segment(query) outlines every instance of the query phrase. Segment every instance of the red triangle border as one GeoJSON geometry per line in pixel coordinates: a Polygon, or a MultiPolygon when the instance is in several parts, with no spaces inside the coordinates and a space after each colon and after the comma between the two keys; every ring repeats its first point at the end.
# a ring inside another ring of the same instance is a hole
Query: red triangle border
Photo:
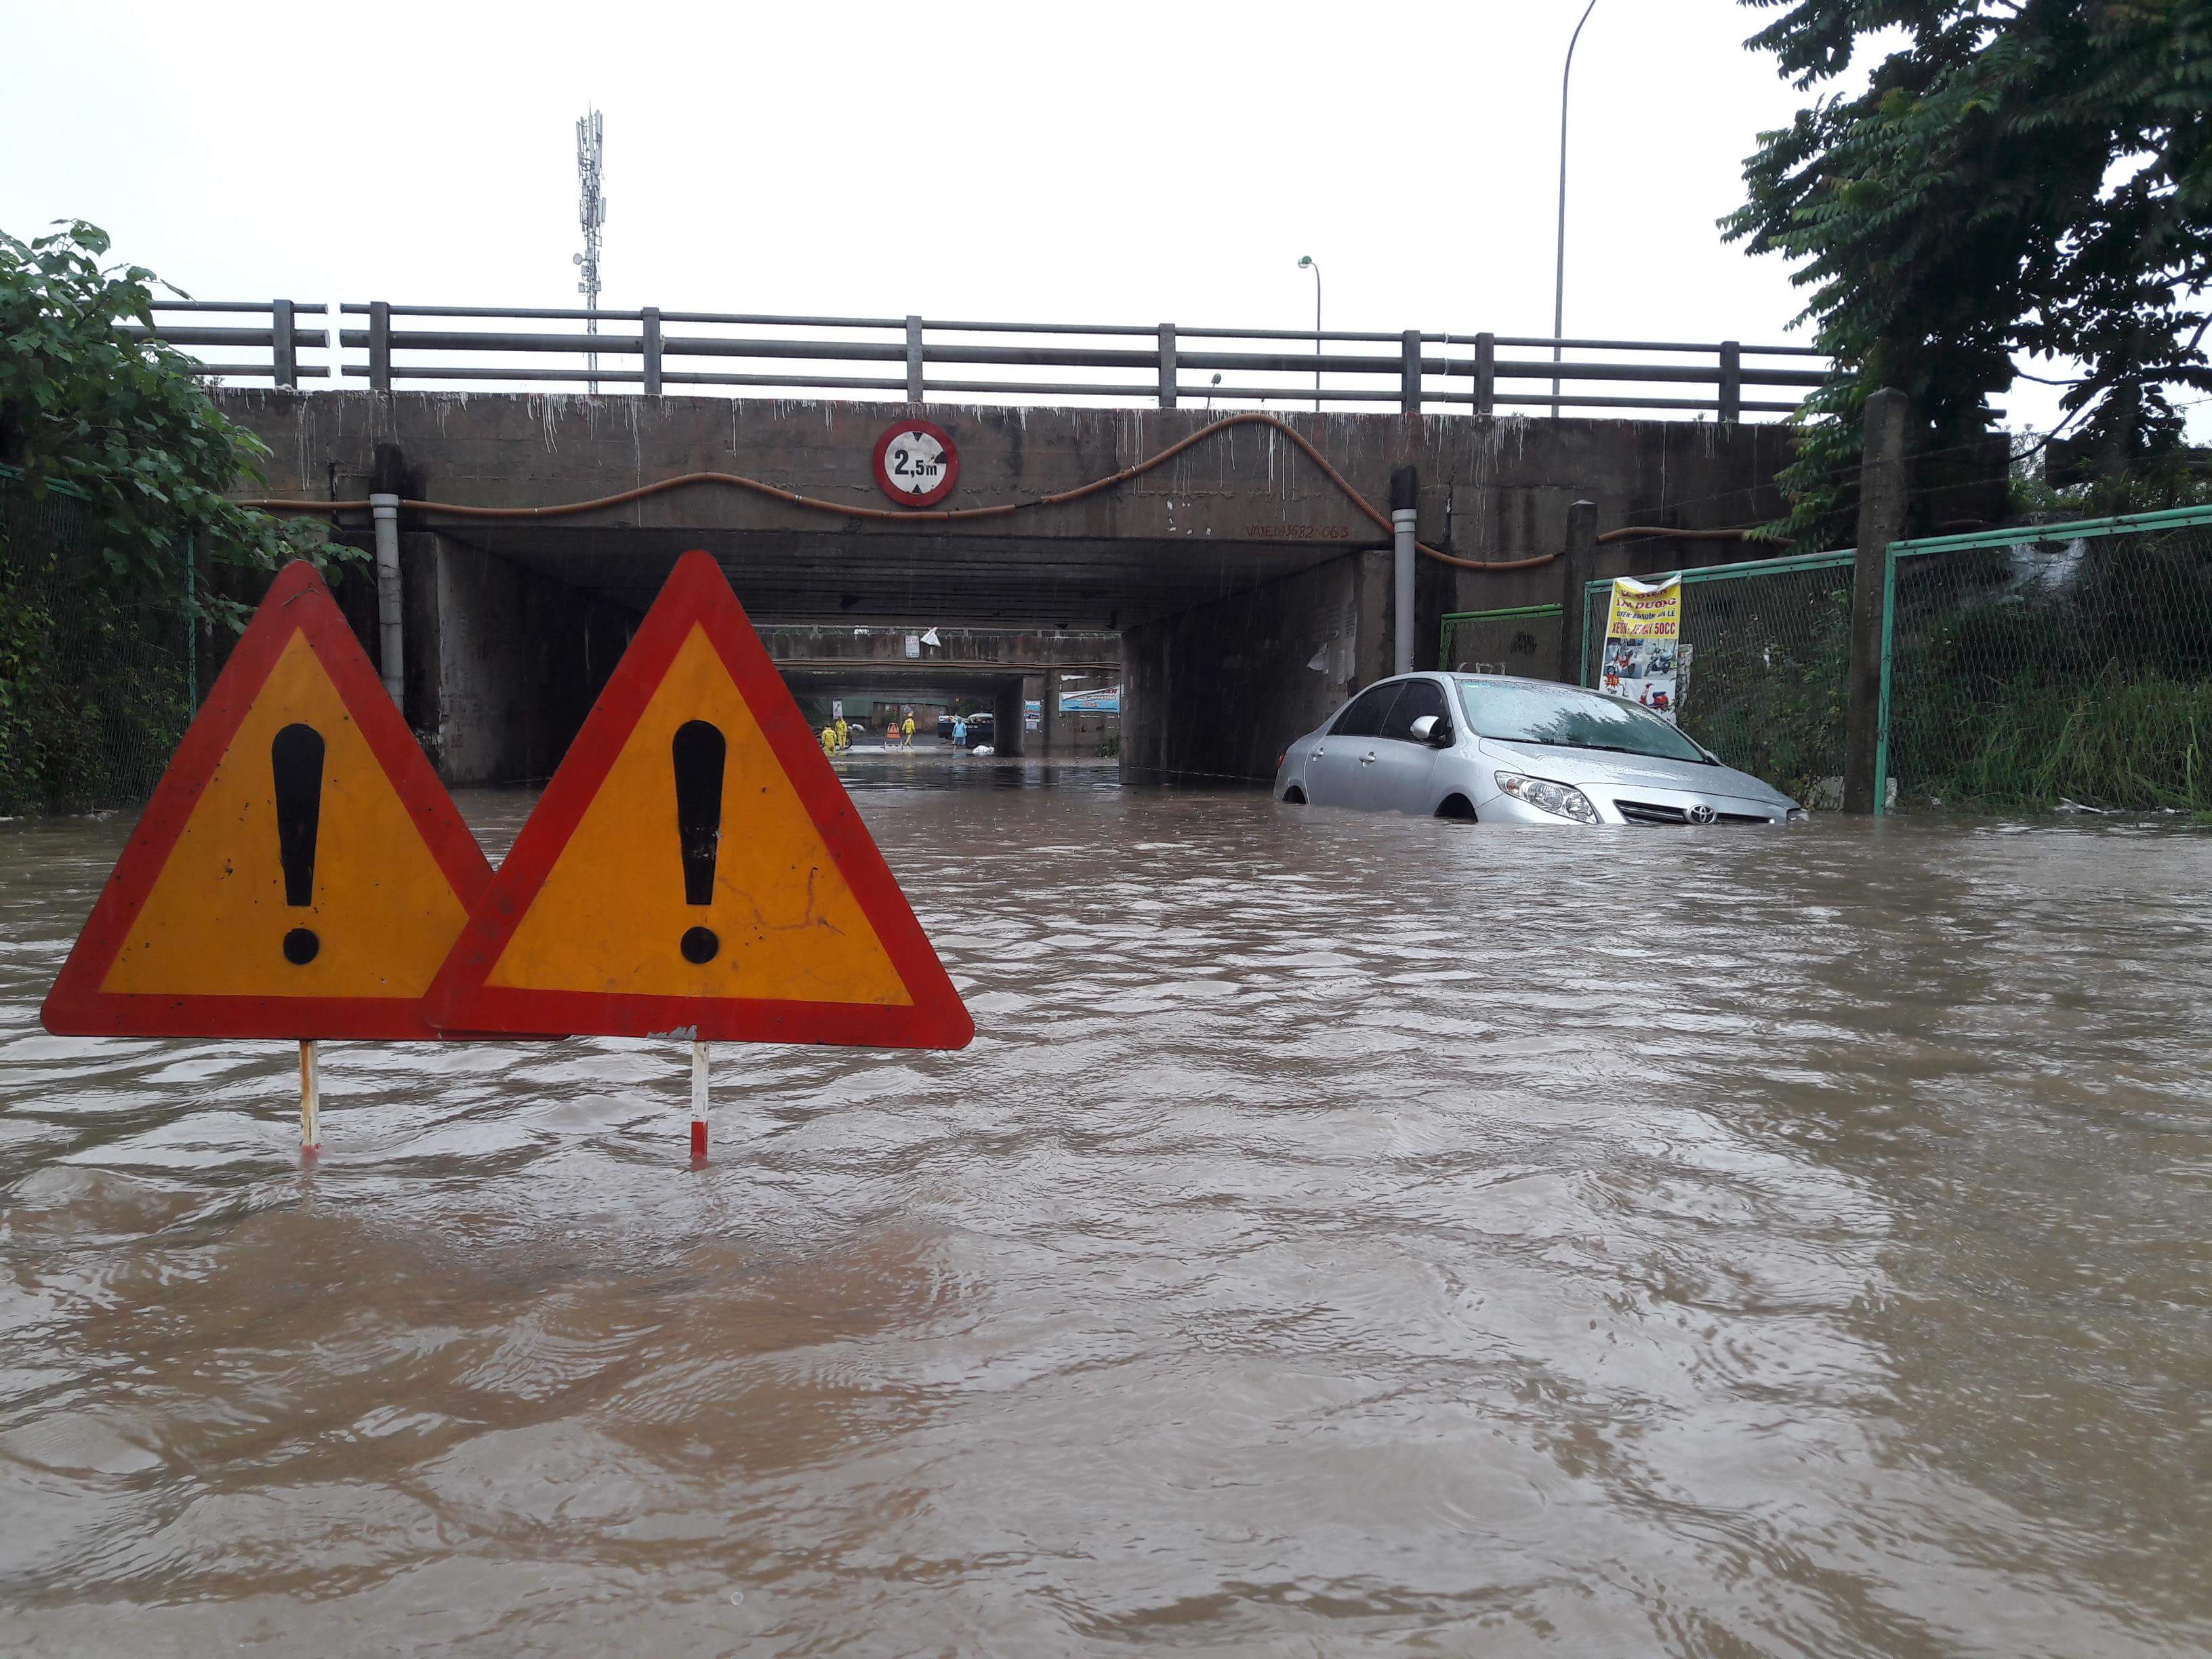
{"type": "Polygon", "coordinates": [[[121,994],[100,989],[222,759],[295,633],[304,635],[465,911],[473,914],[492,878],[491,868],[314,567],[301,560],[281,570],[171,759],[44,1004],[41,1024],[56,1035],[434,1041],[445,1036],[426,1023],[420,999],[121,994]]]}
{"type": "Polygon", "coordinates": [[[958,1049],[973,1038],[975,1024],[892,874],[714,558],[702,550],[680,557],[424,999],[431,1024],[453,1032],[640,1036],[693,1035],[703,1041],[958,1049]],[[906,1008],[840,1002],[546,991],[489,986],[486,981],[696,625],[713,645],[913,1000],[906,1008]]]}

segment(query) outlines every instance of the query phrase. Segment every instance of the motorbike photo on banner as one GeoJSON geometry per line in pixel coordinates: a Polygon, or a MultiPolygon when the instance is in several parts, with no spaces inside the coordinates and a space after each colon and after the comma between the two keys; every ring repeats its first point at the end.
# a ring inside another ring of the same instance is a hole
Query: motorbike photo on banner
{"type": "Polygon", "coordinates": [[[1633,701],[1672,721],[1677,718],[1687,676],[1689,649],[1680,639],[1680,584],[1679,574],[1649,582],[1620,577],[1613,582],[1601,665],[1601,686],[1607,693],[1633,701]]]}

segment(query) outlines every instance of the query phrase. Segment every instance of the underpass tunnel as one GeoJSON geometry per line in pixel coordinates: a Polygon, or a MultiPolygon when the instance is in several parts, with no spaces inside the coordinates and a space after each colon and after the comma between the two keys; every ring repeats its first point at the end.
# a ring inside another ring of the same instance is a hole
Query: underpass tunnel
{"type": "Polygon", "coordinates": [[[973,711],[989,714],[991,726],[970,740],[988,742],[996,754],[1007,757],[1072,758],[1096,755],[1101,745],[1098,733],[1113,726],[1070,717],[1057,708],[1061,681],[1086,678],[1118,681],[1118,667],[1083,675],[1053,667],[1031,672],[923,671],[906,674],[860,665],[846,668],[782,665],[783,678],[803,711],[817,728],[842,706],[866,743],[880,736],[886,723],[911,709],[917,721],[917,744],[924,748],[941,746],[938,717],[973,711]]]}
{"type": "MultiPolygon", "coordinates": [[[[1277,552],[1167,542],[1132,542],[1079,557],[1065,546],[1024,550],[942,536],[895,580],[872,544],[866,568],[836,568],[815,548],[794,562],[787,538],[725,538],[711,548],[793,690],[894,690],[963,695],[989,708],[999,755],[1119,756],[1126,775],[1142,781],[1265,780],[1283,737],[1311,725],[1353,682],[1382,672],[1389,555],[1377,550],[1277,552]],[[1063,689],[1110,694],[1109,712],[1061,710],[1063,689]]],[[[678,556],[703,535],[499,524],[411,531],[400,538],[407,615],[407,714],[449,784],[535,781],[550,776],[678,556]]]]}
{"type": "MultiPolygon", "coordinates": [[[[543,782],[558,765],[674,561],[653,550],[580,559],[502,538],[498,547],[468,528],[406,531],[400,538],[406,715],[450,785],[543,782]]],[[[1065,627],[1053,622],[966,626],[926,615],[908,622],[779,617],[788,597],[748,578],[746,562],[724,562],[763,643],[801,704],[878,693],[906,705],[960,705],[989,711],[994,752],[1009,757],[1111,753],[1118,741],[1118,715],[1061,715],[1060,690],[1117,690],[1122,678],[1121,635],[1110,629],[1065,627]]],[[[381,645],[373,627],[362,630],[374,657],[381,645]]],[[[924,741],[936,741],[933,714],[924,741]]]]}

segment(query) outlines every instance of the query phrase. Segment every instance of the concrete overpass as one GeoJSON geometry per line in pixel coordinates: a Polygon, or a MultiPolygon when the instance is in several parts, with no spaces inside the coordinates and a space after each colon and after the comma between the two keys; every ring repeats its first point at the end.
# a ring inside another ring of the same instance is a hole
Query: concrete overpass
{"type": "MultiPolygon", "coordinates": [[[[1326,459],[1334,478],[1277,428],[1248,424],[1211,432],[1151,471],[1125,475],[1219,418],[1192,409],[1085,410],[690,398],[219,389],[218,406],[270,447],[266,496],[361,501],[380,484],[426,506],[402,515],[409,714],[454,780],[544,776],[553,765],[676,555],[696,546],[714,553],[757,622],[776,627],[909,629],[976,625],[1120,635],[1125,687],[1122,755],[1133,778],[1267,776],[1284,738],[1310,726],[1349,690],[1388,672],[1395,616],[1388,540],[1352,497],[1385,504],[1394,470],[1416,469],[1419,538],[1476,566],[1558,554],[1573,501],[1594,501],[1598,530],[1634,523],[1700,529],[1755,522],[1778,507],[1768,481],[1789,457],[1788,431],[1768,424],[1329,412],[1284,417],[1326,459]],[[920,413],[947,430],[961,453],[957,489],[935,515],[893,509],[872,478],[874,443],[890,422],[920,413]],[[697,473],[738,478],[635,493],[697,473]],[[941,516],[984,506],[1009,508],[994,517],[941,516]],[[544,511],[616,496],[585,513],[544,511]]],[[[1556,599],[1559,566],[1495,571],[1420,561],[1413,629],[1425,660],[1444,612],[1556,599]]],[[[1612,553],[1597,569],[1683,563],[1682,543],[1612,553]]],[[[337,513],[340,534],[366,539],[366,514],[337,513]]]]}

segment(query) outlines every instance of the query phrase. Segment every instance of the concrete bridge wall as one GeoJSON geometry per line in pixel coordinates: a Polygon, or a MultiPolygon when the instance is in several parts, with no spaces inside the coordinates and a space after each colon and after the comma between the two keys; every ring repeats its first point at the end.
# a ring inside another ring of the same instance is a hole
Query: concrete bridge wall
{"type": "MultiPolygon", "coordinates": [[[[270,447],[268,494],[325,499],[366,496],[380,443],[399,447],[411,496],[481,507],[532,509],[612,495],[693,471],[743,475],[769,489],[695,484],[574,514],[483,519],[412,513],[402,523],[432,539],[434,573],[410,575],[410,603],[438,644],[438,677],[413,715],[447,734],[445,760],[454,776],[540,774],[625,618],[642,611],[678,553],[698,546],[715,553],[750,612],[763,625],[901,629],[987,625],[1121,633],[1127,657],[1122,751],[1131,777],[1266,777],[1283,742],[1389,665],[1394,626],[1385,536],[1282,431],[1247,424],[1207,434],[1158,468],[1059,506],[1037,498],[1119,475],[1207,427],[1206,411],[881,405],[720,398],[224,391],[218,404],[270,447]],[[861,515],[889,505],[872,481],[872,448],[888,422],[918,412],[948,429],[960,449],[960,480],[947,509],[1017,504],[1018,511],[960,521],[861,515]],[[495,711],[504,736],[478,739],[471,711],[495,711]]],[[[1384,503],[1394,468],[1417,469],[1420,538],[1465,558],[1505,561],[1557,551],[1572,501],[1593,501],[1600,530],[1635,523],[1701,529],[1759,522],[1779,507],[1768,481],[1788,458],[1788,433],[1775,425],[1321,413],[1284,416],[1369,501],[1384,503]]],[[[1463,570],[1423,560],[1416,593],[1417,661],[1430,661],[1442,614],[1558,599],[1559,567],[1517,572],[1463,570]]],[[[1728,555],[1727,544],[1652,542],[1606,561],[1651,570],[1728,555]]],[[[366,515],[339,516],[343,532],[365,535],[366,515]]]]}

